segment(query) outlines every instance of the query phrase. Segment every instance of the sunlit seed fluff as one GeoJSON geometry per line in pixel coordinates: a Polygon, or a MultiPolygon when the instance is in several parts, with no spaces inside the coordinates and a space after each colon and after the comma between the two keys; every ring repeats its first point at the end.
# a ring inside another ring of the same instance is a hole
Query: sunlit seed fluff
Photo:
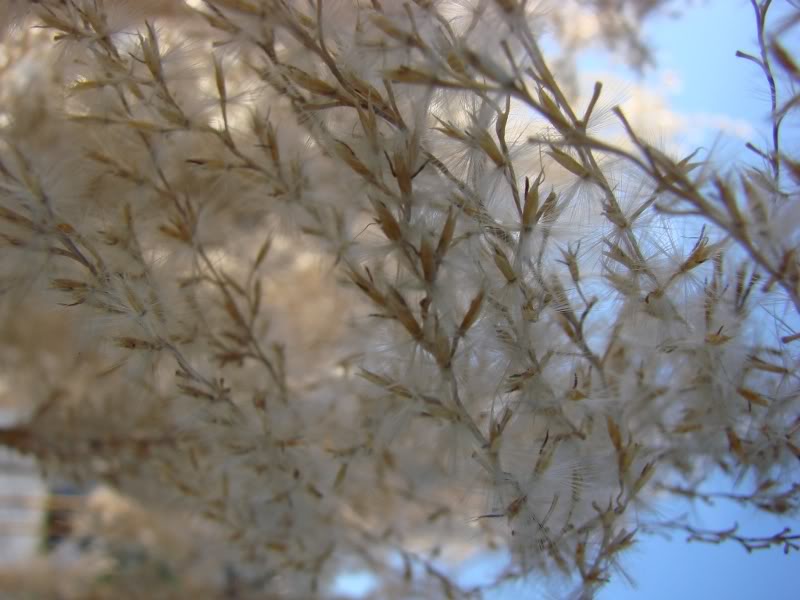
{"type": "MultiPolygon", "coordinates": [[[[720,469],[738,483],[736,502],[782,516],[797,507],[797,315],[800,299],[793,182],[798,160],[773,110],[773,146],[752,146],[766,166],[723,175],[714,163],[641,134],[634,103],[616,107],[601,84],[573,94],[572,54],[602,35],[638,60],[644,56],[638,21],[667,2],[560,3],[454,0],[396,2],[237,0],[155,3],[41,0],[28,8],[12,2],[0,10],[0,28],[13,19],[0,60],[0,209],[0,396],[14,414],[0,429],[0,443],[35,459],[49,480],[67,479],[86,487],[87,501],[53,493],[53,505],[78,506],[63,551],[44,555],[13,574],[0,567],[0,588],[5,594],[218,597],[338,597],[347,578],[363,573],[377,598],[473,596],[456,572],[474,552],[501,550],[507,561],[501,580],[535,579],[560,588],[558,597],[590,598],[625,565],[627,550],[646,532],[658,527],[692,533],[706,542],[796,548],[792,533],[744,539],[732,530],[698,534],[690,522],[663,522],[663,498],[717,499],[703,485],[720,469]],[[556,62],[538,46],[544,33],[555,33],[563,52],[556,62]]],[[[761,35],[774,77],[797,80],[791,61],[761,35]]]]}

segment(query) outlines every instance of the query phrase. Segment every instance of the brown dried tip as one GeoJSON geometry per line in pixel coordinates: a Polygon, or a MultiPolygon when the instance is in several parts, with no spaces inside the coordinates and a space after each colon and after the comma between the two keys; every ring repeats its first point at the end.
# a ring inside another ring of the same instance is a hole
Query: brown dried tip
{"type": "Polygon", "coordinates": [[[495,0],[495,2],[504,12],[509,13],[513,12],[518,9],[518,4],[516,0],[495,0]]]}
{"type": "Polygon", "coordinates": [[[632,493],[635,494],[639,492],[649,481],[655,473],[654,463],[648,462],[643,468],[633,485],[632,493]]]}
{"type": "Polygon", "coordinates": [[[583,165],[566,153],[552,146],[548,154],[561,166],[571,173],[583,179],[589,178],[590,173],[583,165]]]}
{"type": "Polygon", "coordinates": [[[745,462],[747,457],[744,447],[740,438],[732,428],[728,427],[726,430],[726,435],[728,440],[729,448],[736,456],[740,461],[745,462]]]}
{"type": "Polygon", "coordinates": [[[335,149],[337,154],[352,170],[366,179],[374,179],[371,170],[360,160],[352,149],[346,143],[339,140],[335,140],[335,149]]]}
{"type": "Polygon", "coordinates": [[[433,344],[433,354],[439,367],[445,369],[450,367],[451,353],[451,346],[449,338],[441,332],[438,332],[433,344]]]}
{"type": "Polygon", "coordinates": [[[377,216],[378,223],[386,236],[391,241],[396,242],[402,240],[402,231],[398,222],[385,204],[379,200],[371,199],[377,216]]]}
{"type": "Polygon", "coordinates": [[[510,263],[508,258],[504,251],[496,244],[493,247],[493,254],[494,262],[509,284],[513,283],[517,280],[517,276],[513,268],[510,263]]]}
{"type": "Polygon", "coordinates": [[[310,75],[304,71],[290,65],[284,65],[288,76],[295,84],[304,89],[313,93],[328,96],[335,96],[337,93],[337,89],[324,81],[310,75]]]}
{"type": "Polygon", "coordinates": [[[387,70],[384,74],[384,78],[400,83],[413,84],[434,85],[438,83],[438,79],[434,74],[422,71],[405,66],[401,66],[394,69],[387,70]]]}
{"type": "Polygon", "coordinates": [[[89,286],[84,282],[70,279],[60,278],[51,280],[51,288],[62,291],[67,291],[86,290],[89,286]]]}
{"type": "Polygon", "coordinates": [[[423,337],[422,329],[416,320],[402,295],[393,287],[390,287],[387,299],[389,307],[392,311],[394,316],[415,340],[421,340],[423,337]]]}
{"type": "Polygon", "coordinates": [[[428,236],[423,234],[420,244],[419,256],[425,281],[430,284],[435,280],[437,268],[437,263],[432,245],[428,236]]]}
{"type": "Polygon", "coordinates": [[[751,404],[754,404],[767,407],[769,404],[768,400],[760,394],[750,389],[742,387],[737,388],[737,392],[751,404]]]}
{"type": "Polygon", "coordinates": [[[154,342],[137,338],[125,336],[115,338],[116,345],[122,348],[133,350],[156,350],[160,349],[160,345],[154,342]]]}
{"type": "Polygon", "coordinates": [[[481,131],[473,132],[472,136],[479,147],[492,161],[499,168],[505,167],[505,158],[503,154],[488,131],[482,130],[481,131]]]}
{"type": "Polygon", "coordinates": [[[351,267],[349,271],[349,276],[355,285],[360,289],[377,305],[383,307],[386,305],[386,300],[381,292],[377,288],[371,278],[367,279],[351,267]]]}
{"type": "Polygon", "coordinates": [[[560,261],[567,266],[572,280],[573,282],[578,283],[580,279],[580,273],[577,258],[577,252],[571,249],[567,250],[560,249],[564,260],[560,261]]]}
{"type": "Polygon", "coordinates": [[[459,337],[463,337],[476,321],[480,313],[485,295],[485,291],[482,287],[472,300],[466,313],[463,318],[458,330],[459,337]]]}
{"type": "Polygon", "coordinates": [[[456,222],[456,216],[455,211],[451,205],[448,210],[447,218],[439,239],[436,250],[436,255],[437,261],[440,261],[444,256],[448,250],[453,238],[456,222]]]}
{"type": "Polygon", "coordinates": [[[557,216],[556,210],[558,197],[555,191],[551,191],[540,208],[535,217],[534,222],[541,222],[546,223],[554,220],[557,216]]]}
{"type": "Polygon", "coordinates": [[[539,188],[543,178],[543,172],[541,172],[532,185],[526,176],[526,181],[524,205],[521,220],[524,229],[528,229],[536,222],[539,206],[539,188]]]}
{"type": "Polygon", "coordinates": [[[606,420],[608,433],[613,445],[618,453],[622,448],[622,436],[619,427],[612,417],[608,416],[607,415],[606,420]]]}

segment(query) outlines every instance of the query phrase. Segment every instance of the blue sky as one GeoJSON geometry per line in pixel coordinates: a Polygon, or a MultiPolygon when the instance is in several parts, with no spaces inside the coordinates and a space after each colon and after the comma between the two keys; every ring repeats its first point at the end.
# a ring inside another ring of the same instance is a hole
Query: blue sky
{"type": "MultiPolygon", "coordinates": [[[[670,111],[685,120],[673,139],[688,152],[699,146],[713,150],[712,157],[719,165],[728,166],[761,160],[743,147],[747,140],[766,148],[769,131],[769,94],[762,74],[755,65],[735,56],[736,50],[755,52],[756,39],[753,10],[748,0],[696,0],[679,18],[661,17],[651,22],[644,33],[655,51],[656,66],[639,75],[595,49],[579,59],[579,72],[602,78],[604,74],[627,81],[629,86],[606,86],[611,101],[624,103],[626,93],[639,86],[653,91],[670,111]],[[728,124],[728,131],[721,134],[716,124],[728,124]]],[[[800,553],[785,555],[781,549],[755,551],[750,554],[733,542],[718,546],[685,542],[686,534],[674,533],[671,540],[655,536],[640,536],[638,543],[623,558],[622,565],[635,584],[619,574],[599,595],[599,600],[699,600],[704,599],[747,600],[795,600],[800,597],[800,553]]],[[[719,502],[713,506],[672,500],[655,501],[653,506],[660,518],[673,518],[686,513],[696,527],[723,530],[737,523],[744,535],[770,535],[788,525],[800,532],[800,521],[787,522],[728,502],[719,502]]],[[[539,591],[536,586],[514,584],[489,596],[497,600],[525,598],[560,598],[559,590],[539,591]]],[[[504,563],[502,555],[475,559],[465,570],[464,583],[476,582],[504,563]]],[[[731,492],[730,483],[720,476],[707,484],[706,491],[731,492]]],[[[775,0],[771,14],[774,18],[786,13],[787,0],[775,0]]],[[[796,124],[787,123],[784,130],[788,142],[799,138],[796,124]]],[[[666,138],[671,132],[648,123],[649,135],[666,138]]],[[[796,35],[791,47],[800,48],[796,35]]]]}
{"type": "MultiPolygon", "coordinates": [[[[685,542],[686,535],[674,534],[672,541],[654,536],[641,537],[639,542],[623,559],[625,568],[635,581],[635,587],[619,576],[599,594],[599,600],[672,600],[679,598],[686,600],[717,598],[728,600],[797,600],[800,580],[800,555],[796,552],[785,556],[781,549],[759,550],[748,554],[744,548],[732,542],[718,546],[685,542]]],[[[787,523],[750,509],[744,509],[730,502],[718,502],[715,506],[693,503],[672,501],[655,505],[667,515],[687,514],[695,525],[706,529],[725,530],[738,522],[742,535],[771,535],[781,530],[787,523]]],[[[722,478],[709,483],[706,490],[731,491],[722,478]]],[[[799,528],[796,518],[791,525],[796,532],[799,528]]]]}
{"type": "MultiPolygon", "coordinates": [[[[765,147],[769,130],[769,96],[765,81],[755,65],[734,56],[738,49],[754,52],[756,40],[753,11],[749,0],[694,0],[680,18],[663,17],[650,22],[643,36],[653,44],[657,66],[638,75],[594,49],[579,60],[579,72],[600,76],[609,74],[634,86],[653,90],[669,111],[684,119],[673,140],[689,152],[699,145],[713,150],[712,158],[720,165],[730,166],[760,160],[744,148],[746,140],[765,147]],[[719,133],[718,124],[727,125],[727,133],[719,133]]],[[[703,600],[710,599],[741,600],[795,600],[800,597],[800,552],[784,555],[781,549],[755,551],[750,554],[733,542],[718,546],[685,542],[686,534],[675,533],[671,540],[654,536],[640,536],[638,543],[623,558],[622,565],[635,584],[619,574],[599,595],[599,600],[703,600]]],[[[743,535],[771,535],[787,525],[800,532],[800,521],[786,522],[728,502],[718,502],[715,506],[661,499],[652,504],[662,520],[686,514],[694,526],[723,531],[738,522],[743,535]]],[[[462,568],[459,581],[467,587],[489,579],[501,569],[506,559],[501,553],[475,557],[462,568]]],[[[540,591],[537,586],[515,583],[486,596],[495,600],[561,598],[561,590],[540,591]]],[[[351,573],[342,580],[342,590],[367,592],[371,587],[370,578],[351,573]]],[[[705,491],[731,492],[730,482],[721,477],[708,482],[705,491]]],[[[784,133],[788,143],[799,138],[797,126],[788,123],[784,133]]],[[[788,8],[787,0],[775,0],[772,15],[779,16],[788,8]]],[[[607,95],[615,102],[624,102],[625,85],[607,95]]],[[[658,131],[658,125],[650,125],[652,135],[665,137],[674,132],[658,131]]],[[[795,37],[790,47],[800,48],[800,40],[795,37]]]]}
{"type": "MultiPolygon", "coordinates": [[[[762,74],[755,65],[735,56],[737,49],[757,53],[754,15],[749,0],[687,0],[684,6],[679,0],[675,5],[684,8],[678,17],[663,16],[648,22],[643,37],[651,43],[657,66],[637,75],[602,52],[586,52],[580,59],[580,71],[601,75],[610,74],[657,93],[674,113],[686,118],[685,129],[677,133],[675,141],[691,151],[698,146],[714,149],[714,156],[721,162],[751,160],[754,156],[744,149],[744,143],[749,140],[759,146],[765,145],[769,131],[768,121],[770,106],[768,89],[762,74]],[[720,133],[719,124],[730,124],[729,129],[748,128],[749,134],[732,135],[731,131],[720,133]]],[[[787,0],[775,0],[769,14],[772,23],[778,20],[790,10],[787,0]]],[[[796,122],[784,124],[784,137],[788,143],[800,133],[796,122]]],[[[796,33],[788,39],[789,47],[800,45],[800,35],[796,33]]],[[[655,128],[654,135],[661,133],[655,128]]]]}
{"type": "MultiPolygon", "coordinates": [[[[695,5],[678,19],[660,18],[649,25],[644,36],[653,43],[658,67],[646,73],[637,83],[656,88],[662,85],[665,71],[677,76],[678,81],[668,98],[670,108],[680,114],[717,115],[750,124],[756,145],[761,145],[768,133],[769,97],[763,77],[755,65],[734,56],[738,49],[753,52],[756,40],[753,11],[748,0],[695,0],[695,5]]],[[[601,600],[647,599],[656,600],[723,598],[727,600],[748,600],[752,599],[793,600],[800,597],[800,554],[784,555],[780,549],[748,553],[736,544],[717,546],[684,543],[685,536],[675,535],[672,542],[657,537],[643,538],[625,558],[624,566],[637,582],[635,589],[620,576],[599,595],[601,600]]],[[[673,502],[656,506],[670,516],[688,512],[696,524],[709,528],[727,528],[737,522],[747,534],[773,534],[786,523],[725,502],[712,507],[673,502]]],[[[717,142],[715,156],[721,162],[751,161],[754,157],[744,147],[745,140],[729,135],[720,136],[712,129],[683,133],[684,138],[710,146],[717,142]]],[[[786,0],[774,0],[773,17],[785,12],[788,6],[786,0]]],[[[595,56],[585,59],[584,66],[603,67],[603,61],[595,56]]],[[[725,492],[725,480],[711,481],[707,488],[725,492]]],[[[784,135],[796,136],[796,126],[788,123],[784,135]]],[[[795,518],[793,530],[800,530],[800,524],[795,518]]],[[[637,76],[628,72],[628,77],[636,81],[637,76]]],[[[623,67],[615,66],[614,71],[623,72],[623,67]]]]}

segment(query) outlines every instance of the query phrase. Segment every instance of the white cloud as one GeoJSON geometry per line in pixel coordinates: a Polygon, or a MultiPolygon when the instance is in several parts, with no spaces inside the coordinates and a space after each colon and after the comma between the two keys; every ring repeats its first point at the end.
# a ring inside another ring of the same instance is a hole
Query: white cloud
{"type": "MultiPolygon", "coordinates": [[[[665,69],[649,79],[654,83],[637,83],[610,72],[596,72],[582,75],[582,90],[584,97],[576,103],[579,106],[588,102],[588,93],[596,81],[604,82],[604,93],[600,105],[609,109],[616,105],[621,106],[626,116],[636,130],[646,139],[657,143],[666,149],[683,154],[693,151],[697,146],[708,145],[721,136],[747,141],[753,139],[756,129],[750,122],[721,113],[702,111],[682,111],[674,107],[672,99],[681,92],[682,80],[680,74],[673,70],[665,69]]],[[[620,132],[620,138],[626,137],[620,132]]]]}

